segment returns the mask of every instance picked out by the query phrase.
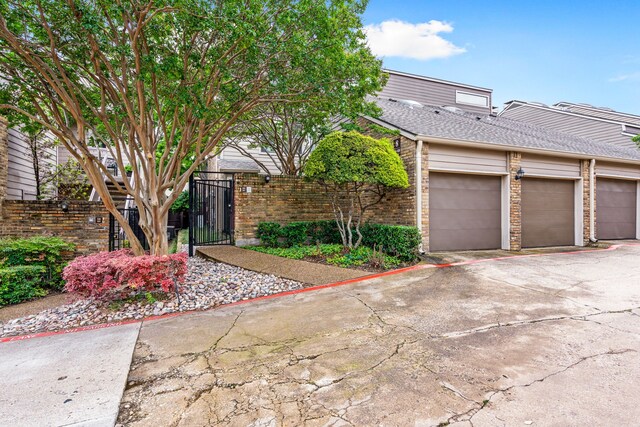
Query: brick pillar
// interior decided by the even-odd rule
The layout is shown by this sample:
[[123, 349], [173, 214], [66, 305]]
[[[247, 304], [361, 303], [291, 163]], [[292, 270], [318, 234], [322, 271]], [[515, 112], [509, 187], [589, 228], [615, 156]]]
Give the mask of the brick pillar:
[[510, 207], [509, 211], [510, 213], [510, 251], [518, 251], [522, 250], [521, 241], [521, 180], [515, 180], [515, 175], [521, 164], [521, 153], [515, 152], [509, 152], [509, 171]]
[[6, 196], [6, 192], [8, 173], [8, 131], [6, 118], [0, 116], [0, 218], [2, 214], [3, 203]]
[[422, 209], [422, 216], [421, 220], [422, 228], [422, 239], [423, 251], [429, 252], [429, 160], [429, 147], [427, 142], [423, 142], [421, 155], [422, 165], [421, 171], [422, 175], [422, 180], [421, 184], [422, 190], [422, 201], [421, 205]]
[[[590, 204], [591, 199], [590, 186], [590, 160], [581, 160], [581, 173], [583, 185], [583, 242], [585, 245], [589, 243], [591, 229]], [[594, 195], [595, 193], [595, 179], [594, 181]], [[594, 199], [594, 205], [595, 203], [595, 197]], [[595, 209], [594, 211], [594, 217], [595, 215]]]

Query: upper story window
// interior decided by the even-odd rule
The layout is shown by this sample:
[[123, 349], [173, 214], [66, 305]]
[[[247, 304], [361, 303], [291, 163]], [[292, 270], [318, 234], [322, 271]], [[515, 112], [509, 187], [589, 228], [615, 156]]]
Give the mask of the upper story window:
[[623, 125], [623, 129], [622, 133], [626, 135], [632, 136], [639, 135], [640, 133], [640, 127], [628, 125]]
[[459, 104], [473, 105], [474, 106], [488, 108], [489, 106], [489, 97], [487, 96], [466, 92], [460, 91], [456, 91], [456, 103]]

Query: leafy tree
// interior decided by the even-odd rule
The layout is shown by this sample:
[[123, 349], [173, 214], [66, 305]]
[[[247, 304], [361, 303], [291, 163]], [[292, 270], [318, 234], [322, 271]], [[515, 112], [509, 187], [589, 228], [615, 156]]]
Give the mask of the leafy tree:
[[[165, 255], [168, 251], [166, 228], [168, 211], [188, 182], [189, 177], [215, 148], [233, 126], [260, 107], [274, 103], [299, 103], [336, 89], [347, 91], [349, 84], [341, 79], [371, 55], [366, 45], [360, 18], [366, 2], [358, 0], [216, 0], [133, 0], [126, 2], [103, 0], [0, 0], [0, 81], [6, 83], [5, 90], [34, 107], [34, 112], [13, 103], [3, 103], [0, 108], [17, 112], [40, 124], [63, 144], [82, 167], [107, 208], [120, 223], [136, 254], [142, 254], [144, 249], [109, 194], [107, 182], [132, 197], [140, 212], [140, 222], [153, 254]], [[122, 174], [128, 162], [132, 170], [131, 181], [119, 182], [90, 150], [92, 146], [105, 146]]]
[[262, 154], [268, 156], [272, 164], [284, 175], [297, 175], [301, 174], [307, 159], [319, 140], [330, 132], [335, 120], [339, 117], [353, 119], [362, 114], [377, 116], [380, 109], [371, 101], [367, 101], [366, 96], [380, 91], [386, 82], [386, 75], [382, 73], [380, 62], [367, 52], [362, 51], [359, 65], [346, 70], [341, 79], [335, 81], [335, 87], [295, 104], [287, 103], [267, 105], [259, 109], [251, 116], [238, 123], [225, 145], [232, 147], [259, 165], [265, 172], [269, 173], [269, 169], [251, 149], [260, 148]]
[[632, 138], [632, 141], [636, 142], [636, 143], [640, 148], [640, 135], [637, 135]]
[[75, 159], [69, 159], [67, 162], [57, 165], [54, 174], [54, 181], [56, 186], [58, 199], [77, 200], [88, 200], [91, 193], [91, 185], [84, 171]]
[[[388, 188], [405, 188], [409, 186], [407, 173], [399, 156], [388, 139], [375, 139], [353, 131], [348, 132], [333, 132], [319, 142], [316, 148], [311, 154], [304, 169], [306, 178], [320, 183], [331, 196], [333, 211], [344, 246], [350, 248], [357, 248], [362, 240], [360, 225], [367, 209], [381, 202]], [[357, 235], [355, 243], [353, 233], [354, 228]]]

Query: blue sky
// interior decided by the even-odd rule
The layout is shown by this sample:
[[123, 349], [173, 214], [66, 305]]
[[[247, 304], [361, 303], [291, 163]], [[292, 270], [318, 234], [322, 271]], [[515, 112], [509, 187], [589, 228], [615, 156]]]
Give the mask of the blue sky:
[[374, 53], [381, 54], [386, 68], [486, 87], [493, 89], [493, 105], [501, 107], [506, 100], [515, 99], [553, 104], [560, 101], [581, 102], [640, 115], [640, 1], [547, 0], [527, 1], [522, 0], [502, 1], [455, 0], [425, 1], [411, 0], [397, 1], [371, 0], [362, 19], [368, 27], [369, 42]]

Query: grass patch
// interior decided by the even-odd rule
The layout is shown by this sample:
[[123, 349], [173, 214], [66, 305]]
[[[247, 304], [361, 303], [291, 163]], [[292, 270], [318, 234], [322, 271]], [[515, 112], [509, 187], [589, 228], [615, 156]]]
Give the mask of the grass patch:
[[246, 247], [248, 249], [281, 257], [286, 258], [300, 260], [307, 257], [330, 256], [341, 253], [343, 248], [342, 245], [330, 244], [320, 244], [322, 245], [308, 246], [296, 246], [285, 248], [279, 248], [258, 246]]
[[259, 246], [244, 247], [246, 249], [290, 259], [318, 262], [347, 268], [354, 267], [376, 270], [384, 270], [394, 268], [403, 264], [401, 260], [396, 257], [385, 254], [380, 251], [367, 247], [361, 247], [351, 250], [346, 250], [341, 244], [320, 244], [311, 246], [296, 246], [285, 248], [278, 248]]
[[177, 237], [169, 242], [169, 253], [172, 254], [177, 253], [182, 245], [188, 244], [189, 233], [189, 229], [179, 229]]

